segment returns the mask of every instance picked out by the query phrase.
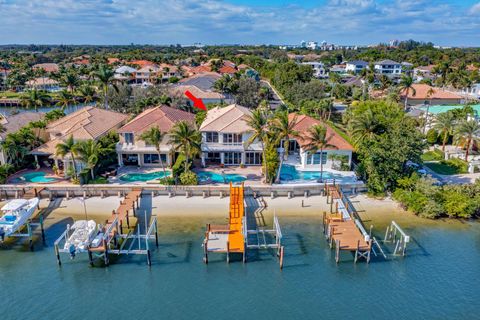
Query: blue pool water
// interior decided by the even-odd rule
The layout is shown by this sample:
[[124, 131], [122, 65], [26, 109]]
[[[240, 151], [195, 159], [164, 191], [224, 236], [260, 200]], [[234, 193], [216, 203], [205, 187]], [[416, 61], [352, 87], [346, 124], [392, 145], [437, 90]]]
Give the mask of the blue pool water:
[[12, 182], [17, 183], [25, 182], [38, 183], [47, 183], [52, 182], [58, 180], [50, 177], [46, 177], [46, 173], [44, 172], [30, 172], [28, 173], [22, 174], [21, 176], [12, 180]]
[[[145, 173], [131, 173], [122, 175], [119, 179], [122, 181], [129, 182], [144, 182], [156, 179], [163, 178], [164, 176], [164, 172], [162, 171], [155, 171], [157, 172]], [[168, 170], [165, 175], [170, 176], [170, 172]]]
[[330, 172], [323, 171], [323, 176], [320, 171], [298, 171], [294, 166], [290, 165], [283, 164], [280, 173], [280, 181], [283, 183], [292, 183], [313, 182], [318, 181], [322, 175], [323, 180], [330, 180], [335, 179], [341, 181], [352, 180], [354, 179], [340, 175], [334, 174]]
[[246, 179], [245, 177], [237, 174], [219, 174], [214, 172], [208, 171], [203, 171], [198, 173], [197, 172], [198, 179], [200, 183], [206, 183], [210, 182], [217, 183], [237, 183], [245, 181]]

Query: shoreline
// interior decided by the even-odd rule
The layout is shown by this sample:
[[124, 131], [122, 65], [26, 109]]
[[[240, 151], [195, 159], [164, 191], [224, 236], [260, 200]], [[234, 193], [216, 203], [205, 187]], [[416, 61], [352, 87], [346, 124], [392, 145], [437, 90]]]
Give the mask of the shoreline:
[[[207, 223], [224, 223], [228, 217], [229, 198], [209, 197], [178, 197], [158, 196], [152, 197], [148, 195], [143, 197], [138, 212], [139, 218], [143, 217], [147, 209], [147, 214], [157, 215], [159, 223], [159, 229], [168, 229], [167, 226], [182, 225], [203, 226]], [[404, 210], [397, 202], [390, 198], [378, 199], [370, 198], [362, 194], [349, 196], [350, 200], [367, 228], [372, 225], [377, 232], [383, 230], [394, 220], [404, 228], [421, 227], [450, 227], [459, 228], [468, 226], [472, 222], [463, 220], [445, 219], [433, 220], [422, 218]], [[75, 220], [85, 219], [85, 210], [87, 219], [92, 219], [102, 224], [111, 216], [112, 212], [119, 206], [121, 198], [113, 196], [103, 198], [97, 197], [90, 197], [85, 200], [85, 207], [79, 198], [59, 198], [52, 200], [44, 199], [40, 200], [40, 208], [46, 210], [45, 225], [47, 229], [51, 226], [61, 223], [71, 223]], [[286, 197], [264, 198], [267, 207], [256, 212], [270, 225], [274, 216], [296, 220], [314, 220], [321, 224], [322, 215], [324, 211], [329, 211], [330, 207], [323, 196], [312, 196], [307, 198], [295, 197], [290, 199]], [[0, 202], [2, 206], [6, 202]]]

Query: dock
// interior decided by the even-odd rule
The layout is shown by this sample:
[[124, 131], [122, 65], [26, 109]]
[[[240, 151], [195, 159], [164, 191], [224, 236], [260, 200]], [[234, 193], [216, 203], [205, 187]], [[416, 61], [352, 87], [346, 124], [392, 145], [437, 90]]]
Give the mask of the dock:
[[[87, 249], [83, 250], [79, 250], [75, 253], [87, 253], [90, 265], [94, 265], [94, 257], [102, 258], [105, 266], [110, 266], [110, 255], [145, 255], [147, 258], [147, 265], [151, 267], [151, 253], [152, 249], [149, 242], [154, 239], [156, 247], [158, 247], [158, 224], [156, 216], [151, 217], [150, 223], [145, 216], [145, 233], [141, 234], [139, 222], [134, 228], [130, 228], [130, 223], [129, 218], [130, 212], [139, 219], [135, 212], [138, 208], [142, 192], [142, 188], [134, 188], [131, 192], [127, 194], [117, 209], [112, 212], [112, 215], [100, 229], [95, 239], [98, 244], [95, 246], [95, 240], [89, 242]], [[58, 265], [62, 264], [60, 257], [60, 253], [67, 253], [73, 258], [72, 254], [69, 249], [64, 246], [69, 236], [70, 236], [68, 227], [54, 243], [55, 253], [57, 259]], [[123, 223], [125, 221], [127, 225], [127, 231], [125, 234]]]
[[[280, 262], [280, 268], [283, 268], [283, 264], [284, 248], [281, 244], [282, 235], [278, 218], [274, 215], [273, 229], [269, 229], [262, 227], [249, 228], [247, 209], [245, 202], [245, 189], [243, 183], [239, 186], [234, 186], [230, 183], [229, 221], [227, 225], [219, 225], [207, 224], [203, 245], [204, 251], [204, 262], [208, 265], [208, 257], [209, 253], [227, 253], [227, 263], [230, 263], [230, 254], [241, 254], [244, 264], [247, 260], [247, 250], [250, 249], [276, 249]], [[268, 240], [273, 237], [273, 242]]]
[[117, 219], [121, 229], [123, 226], [123, 221], [125, 221], [128, 228], [130, 227], [129, 214], [132, 211], [133, 216], [136, 217], [136, 211], [138, 208], [142, 192], [142, 188], [133, 188], [131, 192], [126, 195], [123, 201], [120, 201], [120, 204], [117, 210], [112, 211], [112, 215], [107, 221], [105, 227], [107, 230], [113, 223]]
[[354, 262], [356, 263], [358, 259], [363, 258], [369, 263], [371, 258], [372, 244], [371, 235], [367, 233], [361, 221], [356, 212], [351, 206], [348, 200], [337, 185], [326, 187], [327, 204], [330, 204], [330, 213], [323, 212], [323, 218], [324, 234], [331, 248], [335, 248], [335, 259], [338, 264], [341, 251], [348, 251], [354, 253]]

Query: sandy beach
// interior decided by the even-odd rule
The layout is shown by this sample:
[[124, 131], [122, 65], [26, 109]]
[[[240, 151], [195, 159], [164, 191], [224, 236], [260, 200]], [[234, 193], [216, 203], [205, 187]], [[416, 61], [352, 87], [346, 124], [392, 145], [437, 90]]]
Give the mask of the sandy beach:
[[[229, 198], [209, 197], [192, 197], [188, 198], [179, 196], [170, 198], [166, 196], [160, 196], [152, 197], [148, 195], [144, 195], [141, 200], [140, 207], [137, 212], [140, 219], [151, 214], [158, 217], [160, 232], [189, 232], [203, 228], [208, 223], [227, 223]], [[84, 204], [79, 198], [72, 198], [68, 200], [61, 198], [52, 200], [42, 199], [40, 205], [46, 214], [45, 224], [47, 229], [55, 225], [60, 227], [79, 219], [92, 219], [102, 224], [110, 217], [112, 213], [119, 205], [121, 198], [114, 196], [104, 198], [94, 197], [86, 199]], [[384, 229], [393, 219], [405, 228], [421, 225], [454, 226], [462, 226], [461, 222], [449, 220], [431, 220], [420, 218], [402, 209], [396, 202], [389, 198], [381, 199], [370, 198], [365, 195], [356, 195], [349, 198], [358, 212], [367, 228], [371, 225], [379, 231]], [[268, 224], [272, 224], [273, 214], [280, 218], [296, 218], [321, 223], [323, 211], [329, 211], [330, 207], [326, 202], [326, 198], [321, 196], [313, 196], [308, 198], [298, 197], [290, 199], [286, 197], [278, 197], [274, 199], [264, 197], [266, 208], [257, 211], [257, 216], [262, 219]], [[180, 227], [178, 219], [182, 219]]]

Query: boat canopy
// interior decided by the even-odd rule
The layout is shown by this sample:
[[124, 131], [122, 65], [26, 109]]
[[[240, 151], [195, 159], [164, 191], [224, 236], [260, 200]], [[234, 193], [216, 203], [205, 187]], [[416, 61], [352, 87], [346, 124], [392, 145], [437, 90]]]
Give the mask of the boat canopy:
[[4, 211], [15, 211], [20, 209], [25, 206], [29, 203], [29, 201], [24, 199], [15, 199], [10, 201], [5, 205], [3, 206], [1, 210]]

